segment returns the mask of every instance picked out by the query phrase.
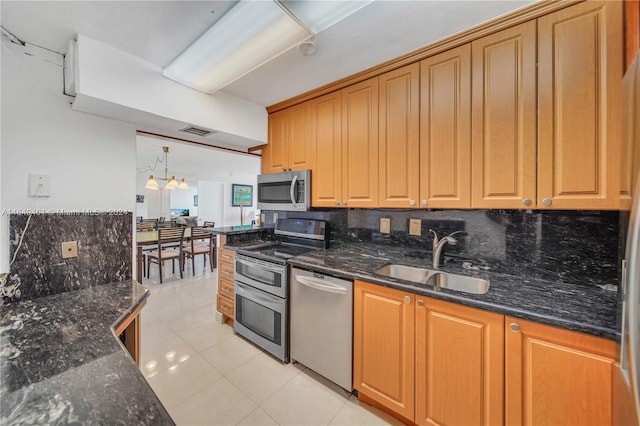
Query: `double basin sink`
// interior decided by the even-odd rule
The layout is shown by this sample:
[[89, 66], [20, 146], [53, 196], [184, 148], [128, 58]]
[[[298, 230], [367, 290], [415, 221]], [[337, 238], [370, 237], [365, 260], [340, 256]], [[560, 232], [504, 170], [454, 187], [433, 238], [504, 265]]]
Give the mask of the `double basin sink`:
[[413, 267], [399, 264], [388, 264], [375, 270], [374, 273], [384, 276], [432, 286], [436, 289], [445, 288], [451, 290], [464, 292], [474, 294], [485, 294], [488, 290], [490, 284], [488, 280], [474, 277], [459, 275], [431, 269]]

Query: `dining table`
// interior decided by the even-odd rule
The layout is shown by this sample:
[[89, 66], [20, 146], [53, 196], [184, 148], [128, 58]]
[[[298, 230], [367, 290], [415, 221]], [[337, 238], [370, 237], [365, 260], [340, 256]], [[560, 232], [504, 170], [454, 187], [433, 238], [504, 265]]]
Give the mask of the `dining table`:
[[[136, 244], [137, 248], [136, 261], [137, 265], [136, 276], [136, 280], [141, 283], [143, 278], [143, 272], [144, 268], [143, 261], [143, 247], [158, 245], [158, 233], [157, 229], [152, 231], [136, 231]], [[187, 242], [191, 240], [191, 227], [186, 227], [182, 241]], [[215, 252], [216, 248], [216, 244], [217, 238], [214, 234], [212, 251]], [[216, 256], [214, 256], [214, 268], [217, 268], [217, 263]], [[210, 230], [213, 228], [204, 228]]]

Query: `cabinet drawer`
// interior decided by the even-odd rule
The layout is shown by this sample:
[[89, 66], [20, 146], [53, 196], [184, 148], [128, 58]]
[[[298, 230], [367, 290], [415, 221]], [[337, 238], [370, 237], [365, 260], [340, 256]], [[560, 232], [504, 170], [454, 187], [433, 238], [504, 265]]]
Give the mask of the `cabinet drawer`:
[[235, 252], [232, 250], [221, 248], [220, 251], [220, 262], [223, 263], [228, 263], [233, 264], [235, 260]]
[[232, 264], [226, 263], [222, 263], [220, 264], [219, 273], [219, 279], [224, 280], [229, 280], [233, 283], [234, 277], [234, 265]]
[[234, 284], [233, 280], [223, 279], [219, 279], [218, 293], [221, 295], [226, 297], [230, 299], [233, 299], [234, 295]]
[[217, 299], [217, 310], [224, 315], [233, 318], [234, 316], [234, 304], [233, 300], [218, 294]]

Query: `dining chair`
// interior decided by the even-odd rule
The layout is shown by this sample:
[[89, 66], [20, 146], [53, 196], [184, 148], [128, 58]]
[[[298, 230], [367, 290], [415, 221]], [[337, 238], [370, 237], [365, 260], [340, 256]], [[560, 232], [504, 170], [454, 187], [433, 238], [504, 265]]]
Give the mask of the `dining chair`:
[[203, 226], [203, 227], [210, 228], [214, 228], [215, 226], [215, 222], [213, 221], [204, 221]]
[[184, 251], [185, 260], [190, 257], [191, 261], [193, 274], [195, 275], [195, 256], [200, 255], [204, 256], [205, 263], [208, 254], [209, 258], [210, 270], [213, 272], [215, 263], [215, 240], [212, 233], [202, 227], [192, 227], [190, 239], [183, 251]]
[[163, 265], [166, 260], [172, 260], [172, 272], [175, 273], [175, 260], [178, 260], [179, 266], [180, 278], [183, 278], [184, 260], [184, 256], [183, 245], [185, 228], [160, 228], [158, 231], [158, 241], [156, 250], [151, 251], [147, 253], [147, 277], [149, 276], [151, 263], [158, 264], [160, 283], [163, 283]]
[[156, 228], [154, 222], [146, 221], [142, 221], [144, 222], [136, 222], [136, 230], [137, 232], [144, 231], [152, 231]]

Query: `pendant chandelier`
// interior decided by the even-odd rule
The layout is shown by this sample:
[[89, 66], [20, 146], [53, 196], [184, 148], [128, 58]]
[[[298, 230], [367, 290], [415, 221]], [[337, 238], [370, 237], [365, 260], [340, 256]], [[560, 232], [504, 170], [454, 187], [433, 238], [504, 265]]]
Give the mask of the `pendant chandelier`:
[[155, 190], [159, 190], [160, 187], [156, 179], [162, 180], [167, 182], [163, 189], [172, 190], [177, 188], [180, 189], [189, 189], [189, 188], [184, 178], [182, 178], [179, 183], [174, 176], [168, 177], [168, 159], [169, 147], [165, 146], [166, 147], [162, 147], [164, 153], [164, 157], [156, 160], [156, 164], [153, 168], [149, 167], [149, 170], [154, 170], [158, 163], [159, 162], [164, 162], [165, 167], [164, 170], [164, 177], [159, 177], [155, 178], [151, 174], [145, 186], [146, 189]]

